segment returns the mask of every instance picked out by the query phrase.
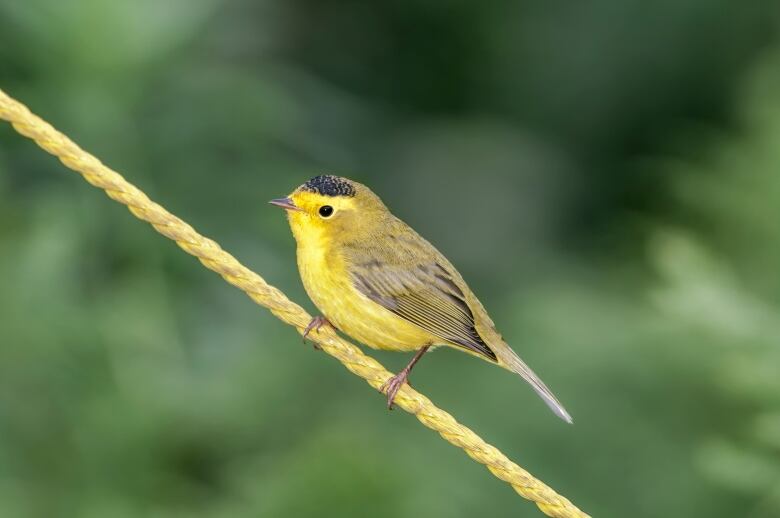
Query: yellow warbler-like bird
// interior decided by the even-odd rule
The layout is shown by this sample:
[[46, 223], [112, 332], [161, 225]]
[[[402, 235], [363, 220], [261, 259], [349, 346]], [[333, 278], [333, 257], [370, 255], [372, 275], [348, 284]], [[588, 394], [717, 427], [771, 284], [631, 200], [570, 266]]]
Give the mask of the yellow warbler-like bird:
[[504, 341], [484, 308], [455, 268], [437, 249], [389, 211], [377, 195], [364, 185], [341, 177], [322, 175], [307, 181], [287, 197], [269, 202], [285, 209], [297, 244], [297, 261], [305, 290], [324, 317], [314, 317], [303, 336], [327, 323], [372, 348], [397, 351], [417, 351], [410, 363], [381, 387], [388, 397], [388, 407], [392, 408], [393, 400], [415, 364], [432, 346], [447, 345], [466, 352], [517, 373], [525, 379], [556, 415], [570, 423], [571, 417], [548, 388]]

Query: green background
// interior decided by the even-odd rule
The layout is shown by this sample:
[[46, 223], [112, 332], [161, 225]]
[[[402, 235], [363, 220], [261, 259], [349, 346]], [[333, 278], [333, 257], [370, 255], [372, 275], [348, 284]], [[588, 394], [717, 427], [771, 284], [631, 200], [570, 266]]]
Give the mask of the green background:
[[[595, 517], [774, 517], [780, 515], [780, 22], [777, 1], [418, 1], [0, 0], [0, 86], [310, 310], [295, 268], [293, 241], [283, 215], [265, 202], [326, 171], [370, 184], [395, 213], [431, 240], [459, 267], [510, 343], [556, 392], [575, 418], [574, 427], [557, 420], [517, 376], [449, 350], [424, 359], [413, 375], [415, 387]], [[0, 126], [0, 517], [399, 517], [541, 516], [537, 509], [405, 413], [386, 411], [382, 397], [273, 317], [4, 124]], [[395, 371], [408, 355], [370, 352]]]

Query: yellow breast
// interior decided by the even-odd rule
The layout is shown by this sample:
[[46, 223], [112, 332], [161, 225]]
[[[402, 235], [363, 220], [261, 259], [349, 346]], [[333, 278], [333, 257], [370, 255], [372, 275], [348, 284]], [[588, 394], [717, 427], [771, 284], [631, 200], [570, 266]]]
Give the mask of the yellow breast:
[[312, 301], [326, 318], [341, 331], [368, 346], [379, 349], [403, 351], [417, 350], [422, 346], [438, 342], [434, 336], [398, 316], [371, 300], [356, 289], [353, 285], [349, 275], [345, 258], [322, 241], [303, 243], [298, 242], [297, 259], [303, 284], [307, 293]]

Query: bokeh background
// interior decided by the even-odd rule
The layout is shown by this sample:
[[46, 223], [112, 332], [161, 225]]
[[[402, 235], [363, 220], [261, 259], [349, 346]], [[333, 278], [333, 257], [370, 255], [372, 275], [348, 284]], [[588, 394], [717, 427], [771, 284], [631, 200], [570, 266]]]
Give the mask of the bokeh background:
[[[135, 0], [0, 0], [0, 86], [311, 310], [296, 273], [293, 238], [280, 211], [265, 204], [318, 173], [334, 172], [370, 184], [399, 216], [431, 240], [458, 266], [508, 339], [555, 391], [576, 419], [573, 427], [558, 421], [516, 376], [452, 351], [438, 352], [419, 364], [414, 385], [595, 517], [775, 517], [780, 515], [780, 14], [776, 1], [711, 0], [554, 2], [535, 0], [362, 2], [354, 0]], [[385, 411], [382, 397], [282, 324], [4, 124], [0, 126], [0, 517], [399, 517], [541, 516], [537, 509], [405, 413]], [[394, 370], [409, 360], [404, 354], [372, 353]]]

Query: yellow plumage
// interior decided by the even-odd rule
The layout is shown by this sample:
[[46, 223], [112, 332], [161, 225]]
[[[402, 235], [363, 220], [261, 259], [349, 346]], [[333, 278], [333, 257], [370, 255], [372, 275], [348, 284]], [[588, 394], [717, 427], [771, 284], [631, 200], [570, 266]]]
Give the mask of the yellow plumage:
[[418, 358], [432, 345], [448, 345], [518, 373], [527, 381], [558, 416], [571, 423], [571, 418], [551, 392], [502, 339], [484, 308], [452, 264], [427, 241], [391, 213], [374, 193], [363, 184], [333, 176], [318, 176], [299, 187], [287, 198], [271, 202], [286, 209], [292, 231], [297, 243], [298, 266], [306, 292], [329, 323], [353, 338], [371, 347], [399, 351], [419, 351], [412, 362], [387, 385], [389, 405]]

